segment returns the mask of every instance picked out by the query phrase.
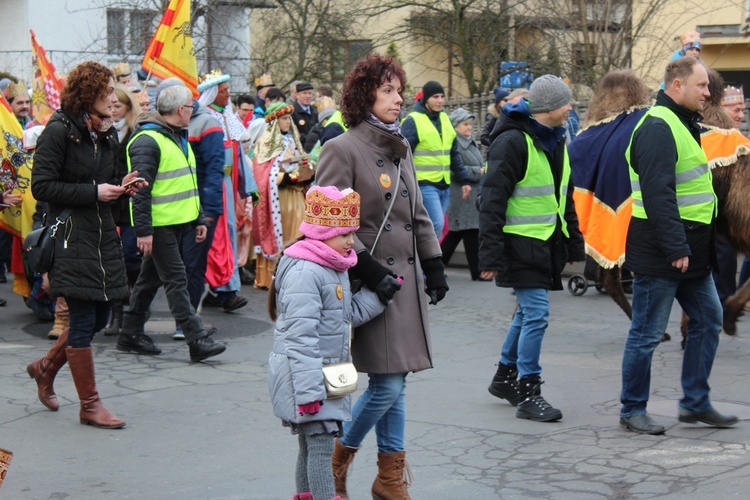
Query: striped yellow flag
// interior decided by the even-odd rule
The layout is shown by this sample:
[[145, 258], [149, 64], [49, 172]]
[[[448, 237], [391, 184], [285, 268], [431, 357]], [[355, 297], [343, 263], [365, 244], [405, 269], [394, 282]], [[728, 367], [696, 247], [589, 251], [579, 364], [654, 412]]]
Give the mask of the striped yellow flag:
[[200, 96], [197, 89], [198, 81], [198, 74], [192, 38], [192, 28], [190, 16], [190, 0], [171, 0], [159, 25], [146, 51], [142, 64], [143, 70], [161, 79], [176, 77], [182, 80], [193, 93], [195, 97]]

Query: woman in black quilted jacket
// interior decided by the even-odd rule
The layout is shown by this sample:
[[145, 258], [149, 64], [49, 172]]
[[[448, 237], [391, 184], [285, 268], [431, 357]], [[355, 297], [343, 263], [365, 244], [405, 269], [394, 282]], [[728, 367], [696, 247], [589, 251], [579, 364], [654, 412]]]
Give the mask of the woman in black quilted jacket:
[[[61, 97], [61, 109], [52, 116], [38, 140], [31, 183], [32, 193], [36, 199], [49, 205], [48, 221], [65, 220], [58, 226], [54, 266], [49, 272], [51, 295], [64, 297], [68, 303], [70, 318], [69, 327], [45, 356], [29, 364], [26, 371], [37, 381], [39, 400], [53, 412], [59, 408], [53, 385], [56, 372], [68, 361], [81, 404], [80, 415], [81, 423], [107, 428], [122, 428], [126, 423], [112, 414], [101, 403], [96, 386], [91, 342], [94, 334], [106, 325], [111, 301], [125, 298], [128, 293], [122, 247], [111, 211], [112, 204], [122, 196], [134, 194], [138, 186], [122, 187], [117, 175], [118, 138], [111, 116], [115, 100], [113, 73], [106, 67], [94, 62], [84, 62], [71, 71]], [[138, 172], [133, 172], [122, 178], [122, 185], [136, 177]]]

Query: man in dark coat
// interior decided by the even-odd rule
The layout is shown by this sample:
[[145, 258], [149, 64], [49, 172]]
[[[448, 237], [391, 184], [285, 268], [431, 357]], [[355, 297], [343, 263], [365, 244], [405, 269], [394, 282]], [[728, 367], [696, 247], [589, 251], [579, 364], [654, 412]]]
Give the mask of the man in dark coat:
[[548, 323], [549, 311], [548, 290], [562, 290], [561, 273], [566, 261], [585, 260], [583, 239], [579, 229], [573, 203], [564, 127], [570, 107], [571, 94], [569, 88], [558, 76], [544, 75], [533, 82], [529, 91], [529, 100], [505, 106], [491, 135], [492, 143], [489, 153], [487, 175], [483, 185], [480, 213], [480, 246], [479, 253], [481, 276], [486, 279], [495, 278], [497, 285], [514, 289], [518, 302], [518, 307], [503, 346], [497, 372], [489, 388], [492, 394], [518, 406], [516, 417], [546, 422], [562, 419], [561, 411], [551, 406], [541, 395], [541, 367], [539, 363], [542, 340]]
[[726, 427], [737, 423], [737, 417], [721, 415], [710, 403], [708, 380], [718, 345], [722, 322], [722, 309], [710, 270], [716, 263], [714, 248], [714, 228], [716, 200], [705, 153], [701, 147], [698, 123], [707, 98], [709, 79], [705, 67], [696, 58], [684, 57], [669, 62], [665, 72], [665, 89], [659, 92], [656, 102], [636, 127], [626, 154], [630, 167], [630, 178], [633, 189], [633, 212], [627, 237], [625, 266], [634, 273], [632, 322], [623, 356], [620, 424], [636, 433], [663, 434], [666, 428], [655, 422], [646, 411], [650, 388], [650, 370], [653, 353], [666, 328], [675, 297], [689, 317], [682, 370], [683, 397], [678, 404], [678, 421], [690, 423], [702, 422], [714, 427]]
[[312, 105], [313, 95], [313, 85], [307, 82], [299, 82], [296, 87], [297, 98], [294, 104], [294, 112], [292, 116], [295, 125], [299, 132], [301, 142], [304, 146], [308, 134], [318, 122], [318, 111], [316, 106]]

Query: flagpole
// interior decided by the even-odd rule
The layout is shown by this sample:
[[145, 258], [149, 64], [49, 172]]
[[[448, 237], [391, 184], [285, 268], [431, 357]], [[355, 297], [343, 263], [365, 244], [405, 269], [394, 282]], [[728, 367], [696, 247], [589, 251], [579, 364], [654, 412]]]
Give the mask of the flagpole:
[[139, 103], [143, 96], [143, 93], [146, 92], [147, 85], [149, 80], [150, 80], [154, 67], [156, 63], [156, 58], [153, 58], [152, 64], [144, 83], [142, 90], [139, 92], [138, 97]]

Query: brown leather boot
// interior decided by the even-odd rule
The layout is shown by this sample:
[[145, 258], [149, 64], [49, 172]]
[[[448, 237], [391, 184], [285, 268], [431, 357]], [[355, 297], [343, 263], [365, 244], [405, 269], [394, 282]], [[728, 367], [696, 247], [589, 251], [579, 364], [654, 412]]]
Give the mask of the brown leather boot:
[[86, 424], [101, 428], [115, 429], [125, 427], [125, 421], [118, 418], [106, 409], [100, 399], [96, 386], [94, 364], [92, 348], [79, 348], [67, 347], [66, 352], [74, 383], [78, 393], [81, 404], [80, 413], [80, 420], [82, 424]]
[[342, 500], [348, 500], [346, 488], [346, 483], [349, 466], [353, 460], [358, 448], [352, 448], [344, 446], [337, 438], [334, 441], [334, 451], [332, 459], [332, 466], [335, 485], [335, 493], [340, 496]]
[[410, 499], [407, 489], [411, 484], [411, 472], [405, 457], [405, 451], [391, 453], [378, 453], [378, 471], [379, 471], [371, 490], [373, 500], [408, 500]]
[[37, 382], [38, 390], [38, 397], [41, 403], [50, 410], [55, 411], [59, 410], [59, 404], [53, 386], [55, 377], [59, 370], [67, 361], [66, 350], [69, 328], [65, 328], [55, 343], [48, 351], [45, 356], [34, 361], [27, 366], [27, 372], [31, 378]]

